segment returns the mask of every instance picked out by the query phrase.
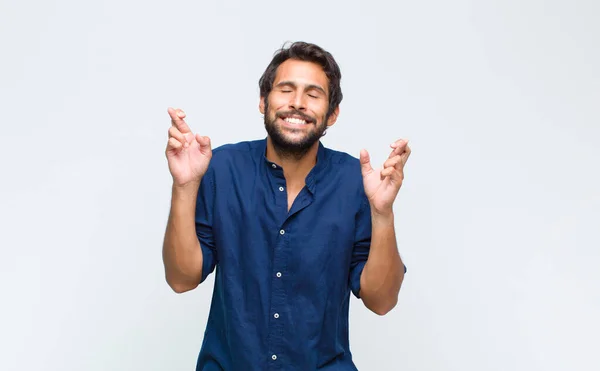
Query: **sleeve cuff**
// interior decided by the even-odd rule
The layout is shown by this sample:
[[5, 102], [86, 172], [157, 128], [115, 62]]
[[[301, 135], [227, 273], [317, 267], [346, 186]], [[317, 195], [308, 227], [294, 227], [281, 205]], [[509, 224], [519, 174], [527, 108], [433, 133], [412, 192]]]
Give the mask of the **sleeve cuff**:
[[209, 248], [204, 246], [203, 242], [200, 242], [202, 253], [203, 262], [202, 267], [202, 274], [200, 283], [204, 282], [209, 275], [213, 272], [215, 266], [214, 262], [214, 258], [213, 251]]
[[355, 297], [360, 299], [360, 278], [366, 263], [365, 261], [358, 263], [352, 270], [352, 271], [350, 279], [350, 286], [351, 290]]

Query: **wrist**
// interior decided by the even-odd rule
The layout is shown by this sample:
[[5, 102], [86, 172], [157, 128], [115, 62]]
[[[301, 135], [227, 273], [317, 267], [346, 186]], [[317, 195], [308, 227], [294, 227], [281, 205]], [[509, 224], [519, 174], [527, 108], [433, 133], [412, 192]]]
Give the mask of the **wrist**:
[[202, 177], [184, 182], [181, 183], [176, 181], [176, 180], [173, 176], [172, 189], [175, 191], [182, 191], [186, 192], [193, 189], [197, 190], [201, 183], [202, 179]]
[[372, 208], [371, 209], [371, 214], [372, 224], [378, 226], [386, 226], [393, 225], [394, 221], [394, 214], [392, 209], [379, 211]]
[[184, 184], [178, 184], [174, 182], [172, 185], [172, 195], [174, 200], [185, 199], [183, 200], [196, 199], [200, 184], [200, 180], [196, 181], [192, 181]]

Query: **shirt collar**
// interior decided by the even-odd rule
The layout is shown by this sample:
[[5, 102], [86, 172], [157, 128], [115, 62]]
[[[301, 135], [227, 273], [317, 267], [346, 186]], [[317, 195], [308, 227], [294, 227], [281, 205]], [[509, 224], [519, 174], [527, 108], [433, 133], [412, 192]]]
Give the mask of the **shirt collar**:
[[[321, 141], [319, 141], [317, 155], [317, 160], [315, 165], [308, 174], [305, 180], [306, 185], [309, 191], [314, 194], [316, 189], [316, 185], [327, 167], [327, 151]], [[283, 176], [283, 170], [281, 166], [267, 159], [266, 154], [267, 142], [266, 138], [261, 141], [262, 142], [260, 148], [262, 148], [262, 155], [266, 165], [273, 171], [277, 173], [277, 175]]]

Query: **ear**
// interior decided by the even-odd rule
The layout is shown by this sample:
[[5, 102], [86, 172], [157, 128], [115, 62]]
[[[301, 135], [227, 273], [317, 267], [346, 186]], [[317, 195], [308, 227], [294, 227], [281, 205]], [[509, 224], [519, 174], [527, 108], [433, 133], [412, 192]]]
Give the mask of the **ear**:
[[265, 113], [265, 98], [261, 96], [259, 104], [259, 109], [260, 113], [264, 115]]
[[330, 116], [328, 119], [327, 126], [328, 128], [334, 125], [339, 115], [340, 110], [339, 105], [338, 106]]

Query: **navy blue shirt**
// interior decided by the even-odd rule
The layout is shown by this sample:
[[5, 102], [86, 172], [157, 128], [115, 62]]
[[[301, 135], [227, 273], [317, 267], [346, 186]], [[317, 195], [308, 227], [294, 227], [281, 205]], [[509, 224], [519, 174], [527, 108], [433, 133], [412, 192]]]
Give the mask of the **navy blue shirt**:
[[368, 257], [371, 237], [371, 222], [370, 207], [364, 192], [359, 160], [347, 154], [326, 148], [320, 142], [316, 164], [305, 179], [305, 186], [297, 196], [289, 212], [286, 183], [282, 167], [266, 159], [266, 139], [228, 144], [215, 149], [207, 172], [201, 182], [196, 210], [196, 229], [203, 255], [202, 281], [214, 271], [215, 279], [211, 308], [197, 364], [197, 370], [209, 371], [216, 370], [356, 370], [349, 347], [348, 319], [350, 292], [359, 298], [361, 273]]

